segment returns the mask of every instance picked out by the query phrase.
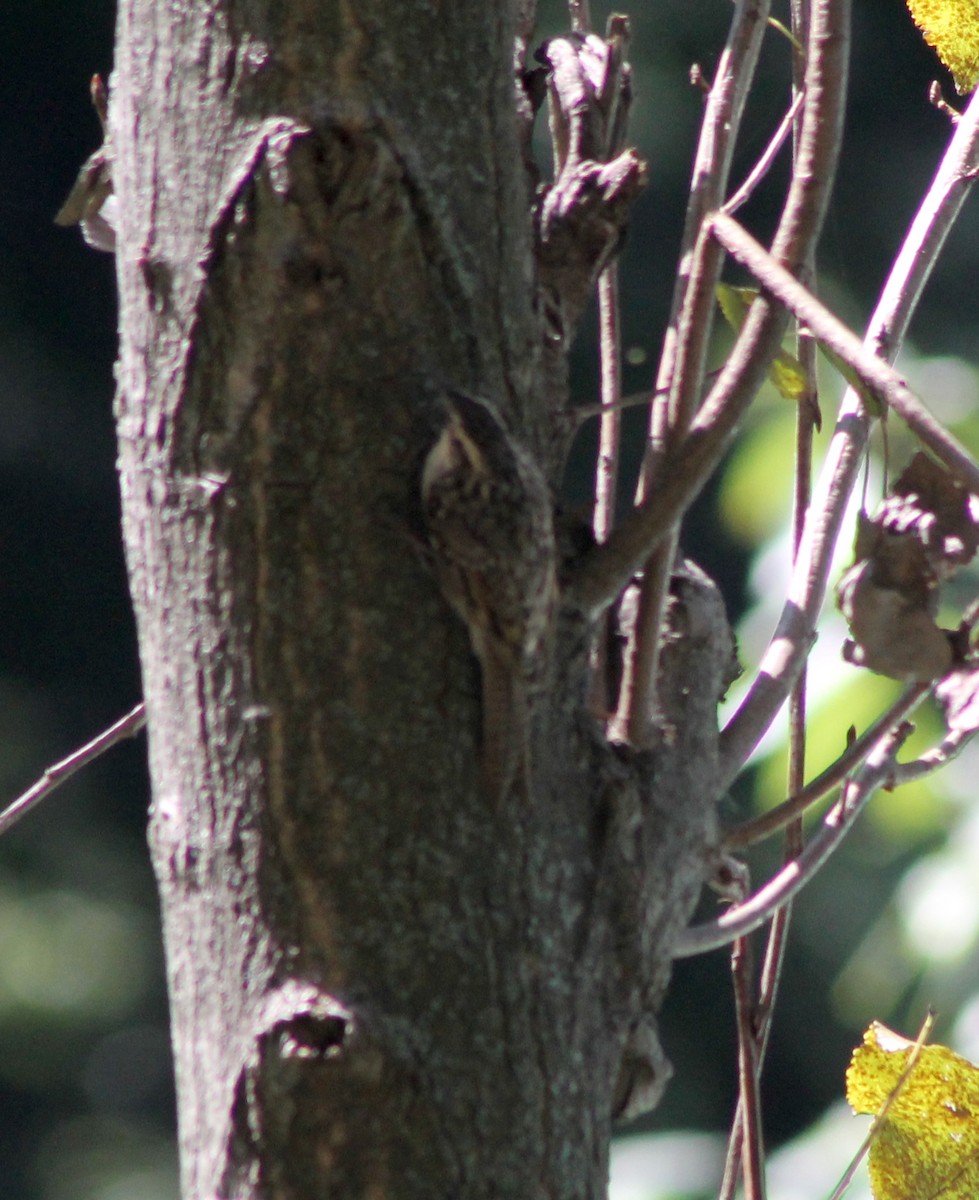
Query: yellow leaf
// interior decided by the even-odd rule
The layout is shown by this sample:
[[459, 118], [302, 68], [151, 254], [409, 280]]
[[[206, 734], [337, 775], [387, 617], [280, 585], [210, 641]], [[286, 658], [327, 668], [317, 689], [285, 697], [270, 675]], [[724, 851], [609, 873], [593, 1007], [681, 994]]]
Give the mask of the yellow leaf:
[[875, 1200], [973, 1200], [979, 1193], [979, 1068], [941, 1044], [919, 1047], [919, 1058], [898, 1092], [894, 1094], [915, 1044], [874, 1021], [864, 1036], [863, 1044], [855, 1050], [846, 1076], [847, 1098], [855, 1112], [877, 1115], [887, 1105], [870, 1147], [868, 1167]]
[[963, 95], [972, 92], [979, 81], [979, 0], [907, 0], [908, 9], [928, 44], [936, 50], [942, 62], [952, 73], [957, 91]]

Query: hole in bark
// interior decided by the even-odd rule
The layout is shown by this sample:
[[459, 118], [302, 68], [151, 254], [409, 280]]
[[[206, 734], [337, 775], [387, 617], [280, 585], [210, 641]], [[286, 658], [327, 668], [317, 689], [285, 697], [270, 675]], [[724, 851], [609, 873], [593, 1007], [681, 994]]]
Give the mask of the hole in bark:
[[306, 1016], [295, 1018], [282, 1027], [280, 1037], [280, 1053], [287, 1058], [333, 1058], [338, 1056], [342, 1050], [347, 1037], [349, 1022], [338, 1016], [322, 1018]]

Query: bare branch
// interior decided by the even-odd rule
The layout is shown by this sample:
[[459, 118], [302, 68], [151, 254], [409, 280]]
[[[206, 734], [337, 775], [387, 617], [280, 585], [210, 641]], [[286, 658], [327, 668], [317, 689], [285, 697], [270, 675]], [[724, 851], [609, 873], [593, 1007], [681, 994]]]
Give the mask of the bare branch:
[[929, 692], [931, 684], [916, 683], [907, 689], [893, 705], [858, 738], [854, 740], [836, 760], [808, 784], [798, 790], [774, 808], [737, 826], [726, 834], [723, 844], [725, 850], [733, 851], [755, 843], [785, 827], [802, 815], [815, 803], [843, 781], [848, 774], [864, 759], [876, 743], [918, 706]]
[[891, 362], [901, 347], [909, 323], [936, 261], [971, 189], [979, 169], [979, 92], [976, 92], [956, 124], [948, 147], [926, 196], [917, 211], [882, 292], [870, 326], [872, 342], [881, 356]]
[[737, 4], [725, 48], [720, 58], [709, 93], [695, 159], [670, 322], [659, 367], [656, 388], [671, 388], [659, 428], [655, 414], [650, 433], [650, 443], [638, 498], [641, 502], [648, 490], [664, 453], [687, 429], [700, 399], [705, 356], [713, 321], [714, 289], [723, 257], [704, 235], [703, 221], [720, 203], [726, 189], [732, 157], [748, 93], [751, 87], [770, 8], [769, 0], [753, 0]]
[[970, 743], [978, 731], [974, 729], [955, 729], [944, 738], [941, 743], [911, 762], [896, 764], [892, 781], [894, 787], [922, 778], [945, 766], [962, 752]]
[[740, 186], [722, 205], [721, 211], [732, 214], [745, 204], [761, 181], [765, 178], [792, 130], [793, 123], [801, 108], [804, 98], [804, 92], [800, 90], [794, 97], [790, 106], [761, 156]]
[[859, 814], [877, 789], [888, 784], [895, 771], [894, 757], [913, 729], [906, 721], [898, 729], [890, 731], [874, 749], [824, 820], [823, 827], [806, 847], [799, 858], [791, 860], [782, 870], [745, 902], [730, 909], [717, 919], [688, 929], [681, 935], [674, 950], [674, 958], [693, 956], [721, 947], [761, 926], [810, 882], [843, 841]]
[[[833, 553], [867, 439], [870, 421], [861, 397], [851, 387], [843, 398], [836, 427], [806, 524], [803, 545], [795, 566], [786, 603], [769, 647], [760, 664], [754, 683], [722, 734], [723, 777], [728, 785], [759, 741], [785, 699], [811, 645], [815, 623], [824, 600]], [[897, 354], [925, 284], [951, 226], [960, 211], [979, 157], [979, 97], [975, 96], [959, 122], [926, 197], [914, 219], [873, 313], [864, 344], [889, 361]]]
[[[813, 430], [820, 414], [815, 360], [816, 346], [809, 333], [798, 333], [797, 357], [809, 382], [806, 396], [796, 408], [796, 447], [792, 541], [793, 561], [799, 553], [805, 517], [811, 498]], [[776, 913], [769, 927], [753, 1016], [757, 1068], [759, 1076], [767, 1054], [775, 1003], [784, 965], [792, 916], [791, 902]], [[752, 1145], [752, 1136], [760, 1141], [762, 1134], [760, 1121], [756, 1132], [751, 1124], [750, 1099], [742, 1088], [730, 1130], [724, 1176], [718, 1200], [733, 1200], [746, 1140], [749, 1165], [761, 1151]], [[806, 719], [806, 670], [802, 669], [790, 697], [788, 787], [790, 793], [800, 791], [805, 781]], [[791, 109], [795, 138], [792, 155], [794, 161], [801, 132], [800, 104], [804, 93], [804, 62], [798, 54], [793, 59], [794, 100]], [[808, 0], [792, 0], [792, 35], [798, 44], [808, 43]], [[786, 828], [785, 858], [797, 858], [803, 848], [802, 818], [797, 818]], [[814, 247], [806, 267], [807, 278], [814, 274]], [[747, 1169], [745, 1173], [746, 1192], [750, 1187]], [[736, 956], [737, 941], [731, 957]]]
[[745, 1151], [741, 1165], [743, 1175], [746, 1200], [765, 1200], [764, 1144], [761, 1113], [760, 1076], [761, 1065], [753, 999], [753, 979], [751, 945], [750, 938], [744, 937], [735, 940], [732, 952], [732, 970], [738, 1038], [738, 1069], [739, 1091], [738, 1114], [740, 1118], [741, 1145]]
[[823, 342], [853, 369], [876, 398], [898, 413], [916, 436], [971, 492], [979, 494], [979, 465], [966, 448], [932, 415], [924, 404], [907, 385], [900, 373], [868, 349], [855, 334], [784, 268], [733, 218], [718, 212], [710, 219], [713, 233], [734, 258], [749, 269], [765, 290], [780, 301]]
[[[603, 269], [598, 281], [598, 305], [601, 405], [598, 454], [596, 468], [593, 528], [596, 541], [600, 543], [606, 540], [614, 525], [618, 493], [621, 428], [621, 343], [617, 262], [613, 261]], [[601, 619], [601, 626], [594, 640], [592, 679], [593, 705], [595, 712], [603, 717], [615, 700], [609, 695], [608, 652], [609, 643], [608, 626], [609, 614], [606, 610]]]
[[78, 771], [99, 757], [121, 741], [136, 736], [146, 724], [145, 706], [141, 701], [132, 710], [90, 741], [62, 760], [47, 768], [39, 780], [0, 813], [0, 836], [9, 831], [17, 822]]
[[[670, 454], [647, 500], [639, 505], [603, 545], [595, 548], [582, 560], [568, 596], [586, 612], [596, 614], [612, 603], [703, 486], [725, 449], [739, 421], [760, 386], [785, 329], [782, 314], [760, 298], [753, 306], [727, 363], [681, 445]], [[795, 267], [802, 262], [821, 228], [840, 143], [846, 80], [846, 58], [849, 0], [822, 0], [813, 15], [798, 165], [771, 252], [786, 266]]]
[[568, 4], [570, 21], [573, 32], [585, 34], [591, 32], [592, 27], [589, 0], [569, 0]]
[[[703, 231], [704, 219], [724, 195], [744, 107], [753, 80], [770, 6], [769, 0], [750, 0], [736, 5], [728, 37], [709, 92], [694, 164], [672, 309], [656, 380], [656, 393], [667, 393], [651, 407], [649, 439], [636, 499], [640, 506], [658, 485], [667, 453], [684, 438], [702, 394], [706, 352], [713, 320], [714, 289], [723, 256]], [[616, 722], [617, 733], [637, 745], [645, 744], [656, 708], [655, 690], [660, 650], [659, 636], [677, 541], [677, 529], [670, 529], [666, 543], [651, 547], [644, 567], [634, 634], [627, 648]]]
[[617, 263], [613, 262], [604, 269], [599, 278], [598, 285], [601, 380], [601, 413], [593, 524], [596, 540], [600, 542], [607, 538], [613, 526], [617, 493], [622, 396], [621, 391], [620, 336]]

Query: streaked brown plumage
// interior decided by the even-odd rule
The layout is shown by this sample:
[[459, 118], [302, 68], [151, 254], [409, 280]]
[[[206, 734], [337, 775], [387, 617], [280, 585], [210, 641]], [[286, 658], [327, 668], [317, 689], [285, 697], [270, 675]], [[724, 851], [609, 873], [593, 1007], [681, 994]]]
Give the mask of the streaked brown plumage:
[[488, 787], [498, 797], [512, 785], [518, 767], [527, 759], [528, 685], [546, 658], [556, 590], [553, 514], [548, 486], [531, 454], [513, 440], [495, 411], [487, 403], [460, 393], [447, 394], [448, 421], [424, 462], [421, 484], [423, 509], [440, 585], [445, 597], [465, 623], [482, 672], [483, 761]]

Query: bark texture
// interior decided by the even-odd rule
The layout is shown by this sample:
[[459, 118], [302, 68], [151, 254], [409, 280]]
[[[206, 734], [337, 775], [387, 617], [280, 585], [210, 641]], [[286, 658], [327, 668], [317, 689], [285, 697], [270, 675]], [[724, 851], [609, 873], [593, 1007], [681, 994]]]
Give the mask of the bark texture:
[[[465, 626], [442, 595], [421, 539], [419, 469], [445, 422], [440, 396], [450, 386], [488, 400], [557, 484], [568, 427], [563, 358], [585, 287], [615, 243], [642, 169], [634, 156], [605, 173], [581, 150], [574, 179], [597, 218], [572, 197], [535, 195], [526, 152], [532, 103], [514, 75], [514, 46], [530, 29], [527, 2], [436, 4], [405, 0], [121, 1], [111, 106], [121, 318], [117, 406], [125, 539], [141, 645], [153, 788], [150, 840], [161, 891], [176, 1058], [184, 1197], [602, 1197], [613, 1116], [650, 1106], [666, 1077], [654, 1026], [676, 932], [685, 925], [709, 861], [717, 784], [715, 704], [731, 673], [732, 645], [717, 591], [693, 568], [679, 571], [669, 611], [660, 745], [639, 757], [608, 745], [586, 710], [588, 623], [568, 606], [555, 610], [551, 674], [529, 708], [530, 779], [490, 803], [480, 763], [480, 678]], [[576, 222], [586, 230], [558, 264], [545, 239]], [[562, 530], [566, 559], [582, 540]]]

